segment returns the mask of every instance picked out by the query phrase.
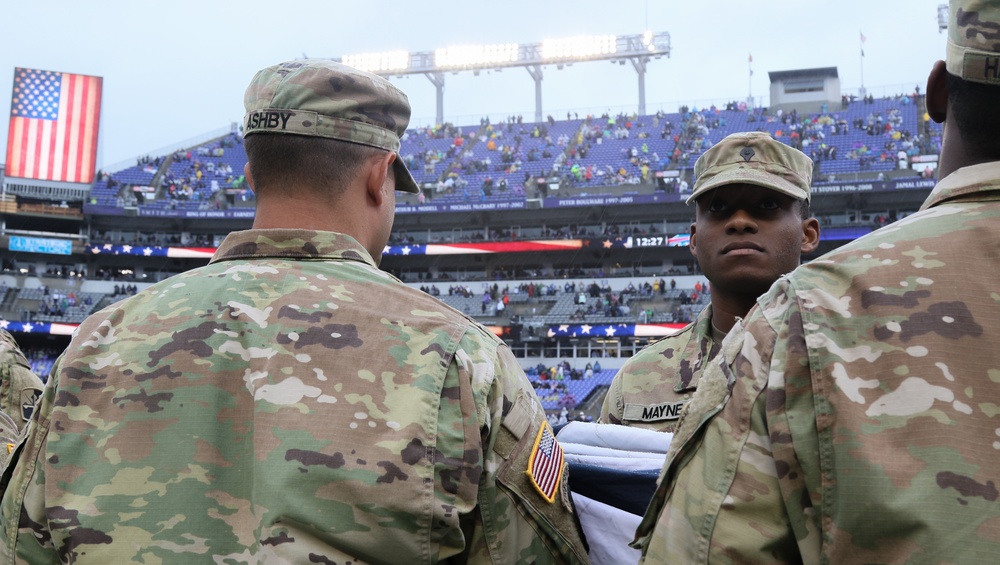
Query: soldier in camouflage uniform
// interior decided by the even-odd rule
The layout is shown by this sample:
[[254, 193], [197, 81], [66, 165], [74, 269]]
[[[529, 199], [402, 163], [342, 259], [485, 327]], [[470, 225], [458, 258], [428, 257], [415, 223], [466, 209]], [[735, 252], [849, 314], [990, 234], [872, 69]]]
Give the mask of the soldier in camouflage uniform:
[[956, 0], [951, 1], [947, 61], [937, 61], [929, 77], [926, 101], [931, 118], [944, 124], [944, 139], [938, 170], [940, 180], [919, 212], [813, 261], [778, 282], [724, 342], [718, 361], [708, 368], [679, 425], [653, 501], [636, 535], [646, 563], [996, 563], [1000, 554], [1000, 352], [1000, 294], [996, 276], [1000, 261], [1000, 111], [1000, 1]]
[[0, 507], [0, 562], [5, 563], [450, 563], [585, 563], [587, 555], [568, 494], [566, 467], [535, 393], [506, 345], [479, 324], [376, 268], [393, 221], [395, 190], [418, 191], [397, 153], [410, 115], [406, 96], [384, 79], [330, 61], [302, 60], [272, 66], [257, 73], [246, 93], [247, 177], [259, 200], [253, 229], [229, 235], [208, 265], [169, 279], [88, 318], [54, 368]]
[[678, 332], [651, 345], [630, 359], [616, 375], [602, 406], [600, 422], [673, 432], [684, 405], [694, 393], [706, 364], [717, 355], [722, 340], [738, 318], [744, 316], [778, 277], [798, 267], [802, 254], [814, 251], [819, 241], [819, 223], [809, 212], [809, 188], [814, 164], [805, 154], [780, 142], [763, 132], [733, 133], [704, 153], [695, 164], [696, 184], [687, 202], [696, 202], [696, 220], [691, 226], [690, 249], [711, 284], [712, 303], [704, 308], [696, 320]]
[[29, 419], [36, 400], [42, 391], [43, 383], [31, 370], [28, 362], [10, 333], [0, 328], [0, 470], [5, 467], [17, 442]]

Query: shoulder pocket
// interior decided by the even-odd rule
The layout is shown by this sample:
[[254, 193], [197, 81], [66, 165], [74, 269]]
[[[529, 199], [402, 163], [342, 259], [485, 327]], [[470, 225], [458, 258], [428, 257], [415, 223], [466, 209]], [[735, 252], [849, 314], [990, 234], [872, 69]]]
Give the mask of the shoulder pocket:
[[505, 417], [495, 450], [503, 459], [497, 474], [498, 486], [509, 493], [518, 511], [527, 518], [555, 553], [565, 556], [572, 562], [588, 563], [588, 549], [582, 534], [569, 491], [568, 468], [562, 450], [543, 412], [521, 391], [510, 412]]

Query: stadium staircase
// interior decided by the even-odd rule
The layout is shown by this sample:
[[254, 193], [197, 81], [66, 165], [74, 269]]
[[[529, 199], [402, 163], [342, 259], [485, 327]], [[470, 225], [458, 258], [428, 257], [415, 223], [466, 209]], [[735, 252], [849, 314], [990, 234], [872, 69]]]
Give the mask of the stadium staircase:
[[4, 312], [8, 312], [13, 310], [14, 303], [17, 297], [19, 289], [13, 288], [9, 288], [3, 290], [3, 296], [0, 300], [0, 311]]
[[156, 187], [156, 198], [160, 199], [165, 197], [165, 190], [162, 185], [162, 182], [174, 161], [174, 153], [170, 153], [162, 161], [151, 182], [151, 186]]
[[448, 161], [443, 170], [436, 180], [440, 182], [446, 181], [449, 175], [454, 171], [459, 177], [463, 176], [462, 166], [463, 160], [463, 153], [467, 151], [472, 151], [475, 146], [480, 143], [480, 138], [487, 135], [487, 127], [484, 123], [478, 129], [475, 136], [471, 139], [465, 136], [460, 136], [464, 139], [463, 144], [456, 152], [452, 159]]
[[595, 387], [585, 400], [577, 405], [573, 410], [581, 412], [590, 417], [595, 421], [599, 418], [601, 408], [610, 388], [610, 385], [600, 385]]
[[589, 126], [590, 121], [590, 117], [588, 117], [576, 132], [569, 136], [569, 141], [564, 151], [564, 162], [569, 162], [575, 153], [575, 149], [579, 146], [584, 133]]

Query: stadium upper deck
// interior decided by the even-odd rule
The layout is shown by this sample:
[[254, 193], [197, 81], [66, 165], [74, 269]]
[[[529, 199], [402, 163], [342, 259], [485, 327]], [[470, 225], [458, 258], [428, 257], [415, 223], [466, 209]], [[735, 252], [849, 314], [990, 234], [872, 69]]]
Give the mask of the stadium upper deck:
[[[528, 123], [515, 119], [495, 125], [484, 120], [478, 126], [418, 128], [406, 132], [400, 152], [423, 191], [420, 195], [398, 199], [399, 213], [524, 209], [530, 200], [548, 208], [558, 189], [560, 195], [638, 195], [644, 187], [657, 188], [665, 194], [677, 194], [692, 184], [691, 171], [697, 158], [717, 140], [737, 131], [767, 131], [778, 140], [801, 149], [816, 161], [814, 185], [866, 178], [873, 181], [920, 176], [924, 172], [913, 161], [939, 152], [940, 126], [924, 121], [919, 97], [899, 96], [887, 99], [845, 101], [843, 108], [809, 115], [741, 109], [734, 103], [725, 109], [712, 108], [646, 116], [606, 116]], [[252, 217], [252, 194], [247, 190], [242, 173], [247, 158], [236, 133], [200, 146], [146, 160], [130, 168], [104, 175], [96, 182], [84, 211], [96, 215], [123, 215], [128, 208], [145, 217]]]
[[[934, 182], [912, 168], [900, 170], [899, 151], [908, 165], [923, 155], [936, 155], [940, 129], [922, 129], [920, 99], [900, 98], [852, 102], [837, 111], [802, 116], [742, 110], [735, 105], [651, 116], [608, 116], [529, 123], [506, 122], [463, 127], [415, 128], [407, 134], [402, 151], [424, 193], [400, 198], [393, 239], [385, 251], [382, 266], [412, 285], [438, 290], [444, 299], [506, 333], [529, 356], [574, 356], [608, 348], [623, 356], [645, 342], [649, 324], [681, 323], [695, 313], [699, 303], [687, 304], [680, 296], [698, 281], [696, 264], [683, 245], [692, 211], [681, 203], [695, 159], [714, 142], [735, 131], [763, 129], [786, 143], [799, 145], [818, 162], [812, 211], [824, 219], [823, 252], [917, 209]], [[134, 167], [111, 173], [96, 183], [82, 210], [25, 199], [2, 211], [7, 229], [73, 240], [65, 256], [8, 247], [2, 251], [8, 289], [0, 303], [4, 319], [58, 325], [118, 298], [113, 287], [122, 283], [143, 285], [205, 263], [225, 233], [250, 226], [254, 202], [241, 177], [246, 158], [239, 135], [233, 134], [182, 151], [143, 159]], [[608, 294], [577, 304], [564, 284], [589, 285], [593, 280], [614, 290], [624, 308], [605, 310]], [[677, 293], [620, 295], [629, 284], [639, 287], [677, 278]], [[510, 304], [499, 314], [495, 297], [483, 308], [482, 295], [496, 282], [510, 289]], [[531, 296], [522, 288], [543, 282], [557, 293]], [[472, 290], [472, 296], [447, 296], [447, 288], [458, 283]], [[60, 292], [58, 301], [36, 296], [41, 284]], [[84, 307], [62, 308], [71, 290]], [[584, 326], [601, 334], [582, 345]], [[70, 279], [45, 272], [75, 273]]]

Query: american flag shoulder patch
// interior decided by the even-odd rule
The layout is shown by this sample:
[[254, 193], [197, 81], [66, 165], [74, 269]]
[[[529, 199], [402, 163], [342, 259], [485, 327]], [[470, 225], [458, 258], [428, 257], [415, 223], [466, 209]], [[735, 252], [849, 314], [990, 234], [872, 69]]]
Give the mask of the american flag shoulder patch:
[[563, 473], [564, 463], [564, 453], [548, 423], [543, 421], [535, 440], [529, 459], [527, 474], [535, 488], [547, 502], [552, 503], [555, 499]]

